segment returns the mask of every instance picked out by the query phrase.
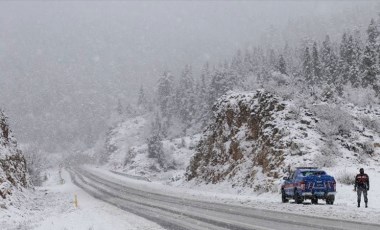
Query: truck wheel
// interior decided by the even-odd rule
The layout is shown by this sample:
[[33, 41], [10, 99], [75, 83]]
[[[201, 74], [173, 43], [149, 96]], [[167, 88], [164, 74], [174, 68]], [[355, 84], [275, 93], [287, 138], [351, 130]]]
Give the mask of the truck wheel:
[[281, 195], [282, 193], [282, 203], [287, 203], [289, 201], [286, 196], [285, 192], [282, 188]]
[[318, 198], [315, 197], [311, 199], [311, 203], [314, 204], [318, 204]]
[[303, 203], [303, 197], [298, 194], [296, 189], [294, 192], [294, 198], [296, 203], [299, 204]]
[[326, 204], [331, 205], [333, 205], [335, 200], [335, 196], [330, 196], [326, 198]]

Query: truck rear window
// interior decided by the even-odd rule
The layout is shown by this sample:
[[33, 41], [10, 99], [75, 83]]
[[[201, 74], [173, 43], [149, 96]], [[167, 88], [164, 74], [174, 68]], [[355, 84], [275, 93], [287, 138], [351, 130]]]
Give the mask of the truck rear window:
[[327, 174], [323, 171], [304, 171], [300, 173], [303, 175], [301, 176], [316, 176], [325, 175]]

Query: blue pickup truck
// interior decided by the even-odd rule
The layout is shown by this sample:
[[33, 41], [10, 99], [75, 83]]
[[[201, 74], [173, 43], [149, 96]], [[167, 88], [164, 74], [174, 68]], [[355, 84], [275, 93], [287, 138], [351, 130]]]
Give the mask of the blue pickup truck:
[[284, 177], [284, 181], [281, 187], [282, 202], [285, 203], [289, 201], [289, 199], [294, 199], [297, 204], [303, 203], [304, 199], [310, 199], [313, 204], [317, 204], [319, 199], [325, 200], [326, 204], [333, 205], [335, 200], [336, 188], [336, 182], [334, 178], [326, 173], [326, 172], [315, 167], [297, 167], [295, 171], [291, 173], [290, 177]]

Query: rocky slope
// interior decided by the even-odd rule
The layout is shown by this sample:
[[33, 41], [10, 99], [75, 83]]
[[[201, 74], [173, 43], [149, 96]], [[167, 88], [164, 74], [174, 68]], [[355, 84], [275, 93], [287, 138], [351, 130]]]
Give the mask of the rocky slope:
[[24, 157], [18, 147], [16, 139], [14, 138], [10, 129], [8, 125], [7, 120], [4, 114], [0, 110], [0, 199], [6, 199], [15, 191], [19, 191], [29, 186], [29, 181], [26, 166], [26, 162]]
[[[311, 166], [328, 167], [333, 166], [335, 161], [344, 161], [359, 162], [361, 158], [377, 160], [380, 154], [379, 145], [379, 137], [374, 127], [379, 120], [374, 107], [370, 113], [375, 116], [369, 117], [365, 113], [366, 109], [355, 109], [347, 105], [338, 107], [323, 103], [313, 105], [306, 109], [290, 101], [284, 100], [265, 91], [243, 93], [232, 93], [224, 96], [218, 100], [214, 107], [214, 114], [210, 125], [204, 133], [201, 140], [186, 172], [186, 179], [198, 183], [210, 183], [217, 184], [225, 181], [235, 187], [251, 187], [254, 191], [265, 192], [277, 189], [276, 184], [288, 173], [288, 169], [297, 166]], [[364, 129], [363, 120], [365, 116], [368, 124]]]

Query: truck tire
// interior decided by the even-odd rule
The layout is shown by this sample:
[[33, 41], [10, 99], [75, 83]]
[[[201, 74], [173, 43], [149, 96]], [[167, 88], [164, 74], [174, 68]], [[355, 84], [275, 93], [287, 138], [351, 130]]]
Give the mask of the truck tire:
[[335, 196], [328, 196], [326, 199], [326, 204], [331, 205], [333, 205], [335, 200]]
[[314, 204], [318, 204], [318, 198], [317, 197], [313, 197], [311, 200], [311, 203]]
[[285, 191], [282, 189], [281, 192], [282, 199], [282, 203], [286, 203], [290, 200], [288, 199], [287, 199]]
[[303, 203], [304, 200], [303, 197], [298, 194], [297, 190], [294, 190], [294, 199], [297, 204], [299, 204]]

